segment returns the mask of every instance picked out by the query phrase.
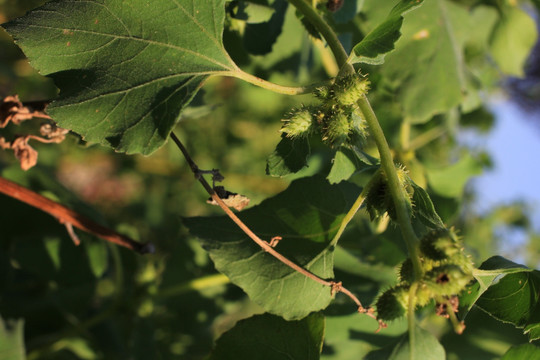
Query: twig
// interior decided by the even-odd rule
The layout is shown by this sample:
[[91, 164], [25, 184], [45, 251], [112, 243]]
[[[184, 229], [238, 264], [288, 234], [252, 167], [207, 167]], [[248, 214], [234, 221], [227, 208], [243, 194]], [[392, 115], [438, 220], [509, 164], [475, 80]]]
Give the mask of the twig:
[[137, 242], [130, 238], [101, 225], [74, 211], [60, 204], [6, 179], [0, 176], [0, 192], [6, 195], [39, 209], [58, 219], [59, 222], [71, 227], [75, 227], [99, 237], [105, 240], [127, 248], [141, 254], [154, 253], [154, 247], [152, 243], [145, 244]]
[[70, 237], [76, 246], [80, 245], [81, 242], [79, 238], [75, 232], [74, 233], [73, 225], [70, 223], [66, 222], [64, 224]]
[[271, 246], [269, 242], [265, 241], [260, 238], [246, 225], [240, 220], [232, 210], [228, 207], [204, 178], [201, 173], [198, 167], [191, 157], [182, 143], [172, 131], [170, 136], [183, 154], [195, 176], [200, 182], [211, 197], [233, 221], [238, 227], [266, 252], [273, 256], [285, 265], [318, 283], [331, 288], [332, 293], [342, 292], [353, 300], [358, 305], [358, 312], [374, 317], [373, 313], [368, 309], [364, 308], [358, 298], [348, 290], [341, 285], [341, 282], [332, 281], [328, 281], [321, 278], [293, 262], [278, 252]]

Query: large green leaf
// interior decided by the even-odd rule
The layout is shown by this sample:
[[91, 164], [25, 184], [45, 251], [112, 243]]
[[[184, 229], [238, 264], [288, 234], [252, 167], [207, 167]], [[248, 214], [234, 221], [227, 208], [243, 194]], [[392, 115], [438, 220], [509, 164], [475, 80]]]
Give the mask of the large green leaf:
[[466, 9], [452, 2], [444, 0], [432, 0], [425, 3], [410, 16], [402, 27], [403, 37], [396, 43], [396, 50], [387, 56], [382, 70], [390, 84], [395, 88], [402, 106], [406, 120], [412, 123], [422, 123], [428, 121], [433, 115], [445, 112], [460, 104], [464, 98], [466, 85], [462, 49], [454, 35], [453, 29], [469, 21], [469, 16]]
[[540, 347], [536, 346], [532, 344], [522, 344], [524, 345], [515, 346], [509, 349], [501, 359], [502, 360], [521, 360], [525, 359], [530, 360], [540, 360]]
[[60, 90], [58, 98], [46, 110], [59, 125], [79, 133], [88, 141], [109, 145], [121, 152], [150, 154], [164, 143], [181, 112], [209, 76], [218, 72], [230, 71], [236, 68], [222, 45], [222, 37], [224, 18], [224, 0], [178, 0], [134, 1], [110, 0], [85, 1], [73, 0], [55, 0], [4, 26], [41, 74], [52, 77]]
[[454, 164], [448, 166], [437, 168], [427, 168], [426, 170], [429, 184], [433, 191], [442, 196], [452, 198], [462, 196], [464, 187], [473, 175], [479, 175], [482, 171], [482, 164], [467, 153]]
[[430, 360], [444, 360], [446, 357], [444, 349], [437, 339], [429, 332], [419, 327], [416, 326], [413, 346], [411, 346], [409, 334], [407, 333], [403, 335], [395, 345], [386, 347], [368, 354], [365, 360], [411, 360], [415, 359]]
[[400, 30], [403, 22], [403, 14], [416, 8], [422, 4], [423, 0], [401, 0], [391, 11], [385, 20], [374, 29], [366, 35], [362, 41], [355, 45], [349, 59], [350, 63], [382, 64], [386, 54], [394, 49], [395, 42], [400, 38], [401, 34]]
[[[277, 251], [320, 277], [326, 279], [333, 279], [333, 253], [335, 245], [331, 242], [339, 227], [341, 221], [360, 192], [357, 186], [344, 182], [337, 185], [330, 185], [322, 176], [295, 180], [287, 190], [253, 208], [239, 214], [240, 218], [260, 237], [268, 240], [276, 235], [283, 238], [276, 247]], [[286, 319], [300, 319], [312, 312], [325, 308], [332, 299], [331, 289], [324, 286], [291, 269], [264, 251], [249, 238], [227, 216], [190, 218], [183, 220], [191, 233], [199, 237], [204, 248], [208, 251], [218, 270], [226, 275], [246, 292], [252, 300], [264, 307], [267, 312], [282, 316]]]
[[506, 74], [522, 77], [524, 74], [524, 65], [537, 39], [537, 28], [535, 22], [531, 16], [514, 4], [513, 6], [505, 6], [504, 11], [501, 11], [501, 17], [494, 28], [490, 42], [490, 49], [494, 59], [501, 70]]
[[5, 322], [0, 316], [0, 359], [5, 360], [23, 360], [26, 358], [25, 353], [24, 341], [23, 322], [22, 320], [12, 321]]
[[470, 309], [475, 305], [493, 317], [503, 322], [511, 323], [517, 327], [522, 328], [532, 341], [540, 338], [540, 315], [538, 311], [540, 304], [540, 277], [539, 272], [521, 265], [512, 262], [500, 256], [494, 256], [484, 262], [473, 274], [477, 282], [469, 286], [460, 297], [460, 317], [464, 318]]
[[325, 319], [322, 314], [316, 313], [298, 321], [287, 321], [277, 316], [266, 314], [260, 315], [238, 322], [234, 328], [224, 334], [217, 340], [215, 348], [210, 356], [210, 360], [229, 360], [246, 359], [269, 360], [291, 359], [300, 360], [319, 360], [323, 340]]

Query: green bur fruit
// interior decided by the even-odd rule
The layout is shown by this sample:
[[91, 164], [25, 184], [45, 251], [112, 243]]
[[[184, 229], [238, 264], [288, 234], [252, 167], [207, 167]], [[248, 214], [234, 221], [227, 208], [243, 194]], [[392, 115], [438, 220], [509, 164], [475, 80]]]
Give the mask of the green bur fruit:
[[285, 122], [283, 126], [280, 130], [280, 132], [284, 133], [287, 137], [292, 138], [304, 137], [310, 134], [313, 121], [313, 117], [311, 109], [306, 107], [303, 107], [299, 109], [294, 109], [283, 121]]
[[434, 260], [446, 260], [461, 252], [461, 246], [455, 234], [447, 229], [438, 229], [430, 232], [423, 237], [420, 242], [420, 249], [427, 258]]
[[323, 139], [329, 142], [333, 146], [337, 147], [347, 142], [351, 129], [351, 125], [350, 116], [342, 112], [338, 112], [333, 114], [329, 117], [327, 126], [324, 133]]
[[410, 284], [414, 281], [414, 271], [412, 262], [410, 258], [407, 258], [401, 265], [399, 269], [399, 276], [400, 282]]
[[355, 105], [360, 99], [363, 96], [368, 93], [369, 87], [369, 81], [355, 74], [337, 79], [332, 89], [335, 101], [342, 106], [351, 106]]
[[405, 315], [407, 311], [409, 296], [408, 292], [410, 287], [403, 285], [399, 285], [389, 289], [379, 296], [376, 303], [377, 315], [378, 319], [385, 321], [390, 321], [401, 317]]
[[467, 273], [459, 266], [452, 264], [447, 264], [432, 269], [432, 270], [425, 274], [425, 283], [429, 289], [433, 292], [434, 295], [445, 296], [458, 295], [472, 279], [472, 275]]
[[[373, 220], [383, 215], [387, 212], [390, 218], [395, 221], [397, 217], [394, 203], [389, 189], [387, 183], [387, 179], [382, 171], [378, 171], [366, 186], [367, 187], [365, 204], [371, 219]], [[405, 199], [407, 203], [407, 207], [412, 211], [412, 204], [411, 199], [414, 193], [411, 181], [404, 169], [398, 167], [397, 172], [399, 183], [405, 191]]]

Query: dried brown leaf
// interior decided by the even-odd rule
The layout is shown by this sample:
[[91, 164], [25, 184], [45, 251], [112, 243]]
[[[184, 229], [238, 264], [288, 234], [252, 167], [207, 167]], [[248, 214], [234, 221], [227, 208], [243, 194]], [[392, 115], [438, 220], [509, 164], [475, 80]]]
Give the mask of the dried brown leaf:
[[23, 106], [18, 97], [18, 95], [13, 96], [9, 96], [3, 99], [2, 103], [0, 105], [0, 128], [4, 128], [10, 121], [17, 125], [24, 121], [32, 118], [33, 114], [28, 108]]
[[58, 127], [56, 124], [52, 123], [45, 123], [41, 125], [40, 130], [41, 135], [46, 137], [47, 138], [52, 140], [52, 142], [58, 143], [62, 142], [65, 138], [66, 134], [70, 131], [69, 130]]
[[38, 152], [28, 144], [29, 136], [23, 136], [17, 138], [12, 142], [11, 147], [14, 151], [15, 156], [19, 161], [22, 169], [26, 171], [36, 165], [38, 156]]
[[9, 149], [11, 148], [11, 144], [10, 142], [6, 142], [5, 138], [1, 137], [0, 138], [0, 148], [2, 148], [4, 150]]
[[[235, 193], [228, 191], [222, 186], [217, 186], [213, 188], [216, 193], [223, 201], [228, 207], [232, 207], [238, 211], [240, 211], [245, 208], [249, 204], [250, 200], [248, 197]], [[218, 205], [214, 199], [210, 198], [207, 201], [208, 204], [214, 205]]]

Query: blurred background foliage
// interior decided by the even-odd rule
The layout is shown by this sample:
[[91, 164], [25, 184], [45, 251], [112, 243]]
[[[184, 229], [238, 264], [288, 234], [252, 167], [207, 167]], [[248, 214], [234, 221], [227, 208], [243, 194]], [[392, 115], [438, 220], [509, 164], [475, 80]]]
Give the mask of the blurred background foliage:
[[[0, 194], [0, 313], [5, 322], [0, 324], [29, 359], [204, 359], [216, 338], [239, 320], [263, 311], [215, 270], [205, 251], [181, 224], [182, 217], [217, 214], [220, 210], [205, 203], [207, 196], [193, 176], [177, 148], [170, 142], [152, 156], [126, 156], [100, 147], [86, 145], [73, 135], [60, 145], [36, 144], [40, 159], [36, 167], [24, 173], [10, 151], [0, 152], [1, 175], [101, 220], [105, 224], [136, 239], [156, 244], [156, 254], [141, 256], [81, 233], [82, 246], [74, 246], [62, 225], [48, 215]], [[534, 268], [540, 265], [539, 238], [528, 217], [528, 204], [516, 203], [494, 209], [485, 215], [473, 212], [475, 194], [466, 182], [490, 166], [490, 154], [465, 148], [457, 141], [463, 127], [489, 133], [494, 117], [481, 105], [491, 91], [505, 91], [532, 109], [538, 104], [539, 48], [528, 57], [533, 37], [529, 37], [531, 17], [512, 1], [444, 1], [451, 16], [466, 16], [453, 19], [456, 39], [463, 47], [463, 60], [467, 67], [462, 74], [441, 75], [445, 68], [427, 75], [428, 68], [421, 56], [426, 50], [405, 51], [406, 45], [389, 55], [385, 67], [364, 66], [372, 82], [371, 100], [399, 162], [405, 164], [415, 182], [428, 189], [438, 212], [448, 226], [455, 226], [477, 264], [504, 249], [508, 229], [522, 229], [527, 235], [526, 245], [503, 255]], [[307, 169], [283, 179], [265, 176], [266, 159], [280, 139], [280, 119], [290, 108], [314, 101], [310, 96], [286, 97], [228, 78], [211, 78], [179, 121], [176, 131], [202, 169], [220, 168], [228, 189], [249, 196], [253, 205], [284, 190], [292, 179], [330, 171], [333, 151], [314, 141]], [[294, 10], [284, 0], [229, 3], [225, 44], [235, 61], [246, 71], [279, 84], [310, 84], [335, 75], [337, 70], [324, 43], [307, 35]], [[407, 257], [397, 228], [382, 221], [373, 225], [362, 212], [344, 235], [336, 252], [336, 276], [367, 305], [372, 302], [378, 292], [395, 282], [395, 266]], [[500, 357], [511, 345], [527, 342], [521, 331], [474, 310], [468, 317], [465, 336], [455, 335], [447, 321], [426, 310], [420, 324], [436, 334], [446, 348], [448, 359], [491, 359]], [[328, 309], [322, 359], [357, 359], [371, 350], [388, 344], [407, 329], [402, 321], [375, 335], [376, 322], [357, 314], [349, 300], [339, 295]], [[5, 31], [0, 31], [0, 98], [17, 93], [25, 104], [51, 100], [57, 93], [53, 83], [35, 73]], [[342, 10], [327, 15], [348, 50], [388, 13], [394, 1], [346, 0]], [[423, 112], [409, 112], [410, 122], [403, 122], [403, 108], [418, 109], [457, 88], [475, 89], [463, 104], [456, 100], [441, 114], [433, 116], [429, 107]], [[0, 0], [0, 24], [21, 15], [45, 1]], [[37, 131], [39, 123], [26, 122], [23, 129], [10, 125], [0, 132], [6, 139], [17, 133]], [[513, 51], [507, 51], [503, 34], [515, 31], [527, 39]], [[415, 30], [415, 23], [426, 20], [412, 15], [405, 20], [404, 35]], [[368, 169], [357, 173], [350, 180], [362, 185], [370, 175]], [[522, 4], [530, 14], [537, 14], [537, 2]], [[376, 156], [375, 147], [367, 141], [365, 152]], [[423, 97], [435, 85], [439, 92], [432, 98]], [[504, 21], [497, 20], [497, 12], [508, 15]], [[453, 84], [456, 76], [464, 83]]]

